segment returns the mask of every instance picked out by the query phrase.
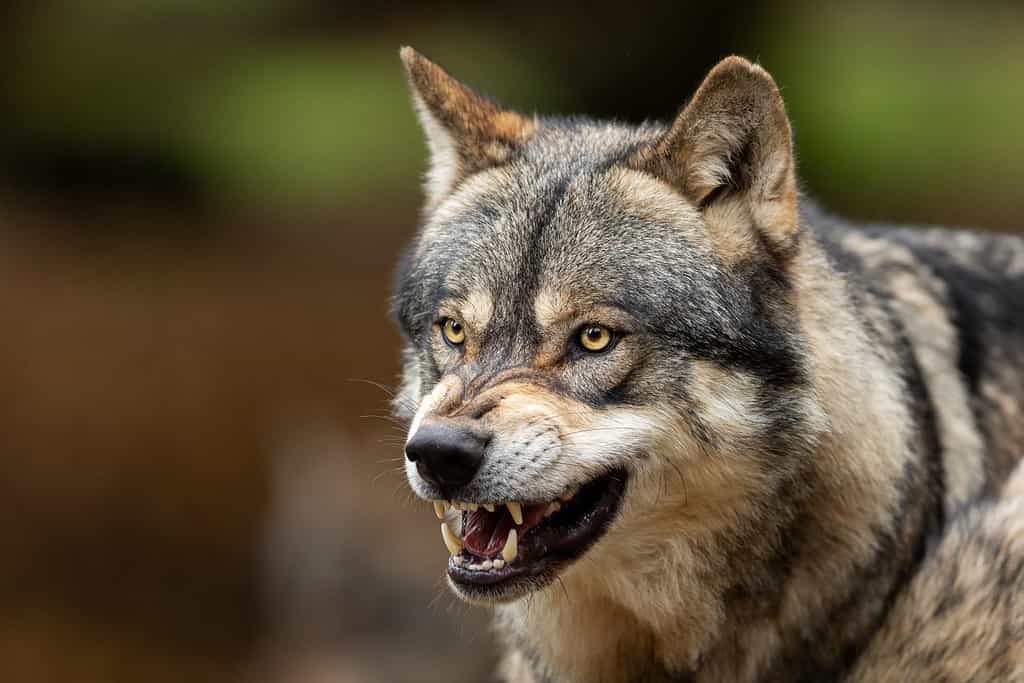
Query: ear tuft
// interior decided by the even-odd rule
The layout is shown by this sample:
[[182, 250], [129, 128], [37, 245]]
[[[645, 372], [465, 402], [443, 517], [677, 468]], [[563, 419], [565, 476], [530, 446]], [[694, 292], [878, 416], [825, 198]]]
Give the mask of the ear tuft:
[[514, 151], [531, 137], [537, 126], [533, 120], [501, 107], [463, 84], [412, 48], [407, 46], [401, 48], [400, 55], [406, 70], [416, 109], [431, 152], [431, 166], [427, 176], [428, 207], [434, 205], [455, 189], [459, 182], [472, 174], [503, 163], [509, 159]]
[[747, 207], [756, 226], [778, 247], [786, 247], [797, 231], [797, 198], [791, 129], [779, 89], [768, 72], [742, 57], [729, 56], [714, 67], [667, 132], [654, 144], [640, 151], [631, 163], [634, 167], [658, 177], [672, 185], [698, 206], [704, 209], [726, 197], [733, 201], [741, 200]]

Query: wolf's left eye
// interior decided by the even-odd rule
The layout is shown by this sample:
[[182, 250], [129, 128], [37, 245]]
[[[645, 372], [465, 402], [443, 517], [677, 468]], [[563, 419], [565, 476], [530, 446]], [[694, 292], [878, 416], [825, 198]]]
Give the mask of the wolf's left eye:
[[445, 339], [451, 346], [458, 346], [464, 343], [466, 336], [465, 329], [461, 322], [452, 318], [447, 318], [443, 321], [442, 328], [442, 332]]
[[579, 343], [587, 351], [596, 353], [605, 350], [611, 342], [613, 337], [612, 332], [606, 327], [599, 325], [587, 325], [580, 330], [579, 337]]

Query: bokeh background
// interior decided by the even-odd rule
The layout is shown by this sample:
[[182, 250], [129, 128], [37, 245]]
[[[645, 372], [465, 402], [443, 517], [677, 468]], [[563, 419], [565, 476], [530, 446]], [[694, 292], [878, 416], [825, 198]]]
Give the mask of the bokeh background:
[[734, 51], [758, 59], [775, 74], [791, 109], [806, 192], [853, 219], [966, 225], [1011, 232], [1024, 224], [1024, 5], [767, 2], [552, 5], [531, 0], [482, 7], [453, 2], [395, 2], [363, 7], [329, 0], [36, 0], [0, 5], [0, 679], [7, 681], [487, 681], [495, 656], [482, 613], [455, 603], [442, 588], [443, 549], [431, 509], [410, 498], [401, 473], [400, 428], [387, 421], [387, 387], [395, 381], [398, 336], [386, 313], [389, 281], [397, 253], [415, 228], [425, 150], [407, 99], [396, 49], [410, 43], [480, 89], [526, 111], [589, 114], [635, 121], [670, 117], [717, 59]]

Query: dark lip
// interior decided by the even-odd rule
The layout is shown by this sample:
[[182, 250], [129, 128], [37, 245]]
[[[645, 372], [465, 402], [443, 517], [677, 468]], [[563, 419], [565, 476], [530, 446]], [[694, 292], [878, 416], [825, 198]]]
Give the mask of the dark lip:
[[455, 558], [450, 558], [447, 570], [448, 576], [456, 591], [468, 600], [486, 602], [513, 600], [530, 591], [538, 589], [552, 582], [562, 570], [581, 556], [601, 538], [618, 515], [628, 476], [624, 470], [615, 470], [592, 480], [583, 486], [575, 499], [576, 506], [570, 505], [534, 529], [530, 530], [519, 543], [519, 554], [516, 559], [501, 569], [479, 570], [468, 569], [466, 565], [471, 558], [463, 552], [463, 565], [455, 564]]

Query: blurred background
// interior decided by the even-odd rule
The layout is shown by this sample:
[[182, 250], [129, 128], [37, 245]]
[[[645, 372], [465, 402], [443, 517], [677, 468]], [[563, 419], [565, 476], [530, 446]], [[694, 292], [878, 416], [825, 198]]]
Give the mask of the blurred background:
[[29, 0], [0, 5], [0, 679], [7, 681], [488, 681], [495, 657], [483, 614], [448, 597], [441, 577], [446, 556], [430, 507], [411, 499], [401, 473], [401, 429], [387, 421], [387, 388], [396, 380], [398, 335], [387, 315], [390, 276], [397, 253], [415, 228], [425, 150], [407, 99], [396, 49], [409, 43], [483, 91], [527, 112], [578, 113], [635, 121], [671, 116], [718, 58], [734, 52], [760, 60], [779, 80], [793, 118], [805, 188], [831, 209], [855, 219], [955, 224], [1012, 232], [1024, 225], [1024, 4], [938, 4], [756, 2], [747, 5], [695, 2], [559, 5], [529, 0], [487, 7], [453, 2], [398, 2], [363, 8], [328, 0]]

